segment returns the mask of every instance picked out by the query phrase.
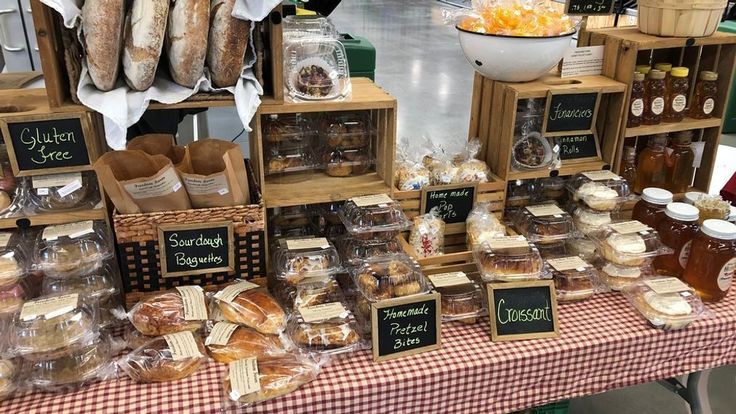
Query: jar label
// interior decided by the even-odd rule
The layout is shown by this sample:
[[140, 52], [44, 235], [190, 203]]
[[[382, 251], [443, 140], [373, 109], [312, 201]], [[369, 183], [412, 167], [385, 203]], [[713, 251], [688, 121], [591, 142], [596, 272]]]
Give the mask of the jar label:
[[736, 272], [736, 258], [731, 258], [722, 268], [718, 275], [717, 282], [719, 288], [723, 291], [727, 291], [730, 287], [732, 283], [734, 275]]
[[644, 102], [642, 98], [634, 99], [631, 103], [631, 114], [637, 117], [641, 116], [643, 114], [644, 106]]
[[703, 110], [704, 114], [710, 114], [714, 110], [715, 104], [714, 99], [712, 98], [708, 98], [704, 101], [703, 106]]
[[676, 95], [673, 99], [672, 104], [672, 108], [675, 112], [679, 113], [684, 111], [686, 107], [687, 101], [687, 99], [685, 95], [679, 94], [681, 95]]
[[665, 103], [664, 99], [661, 97], [657, 97], [652, 101], [651, 106], [651, 110], [653, 114], [657, 115], [661, 115], [664, 109]]
[[692, 241], [693, 240], [689, 240], [685, 245], [684, 244], [680, 252], [678, 260], [680, 265], [683, 269], [686, 267], [689, 257], [691, 249]]

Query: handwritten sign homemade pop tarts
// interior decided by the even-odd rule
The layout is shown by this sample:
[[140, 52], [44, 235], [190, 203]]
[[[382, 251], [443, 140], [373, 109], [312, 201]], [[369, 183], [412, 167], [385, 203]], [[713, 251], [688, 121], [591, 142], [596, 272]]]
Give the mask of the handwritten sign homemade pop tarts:
[[161, 271], [162, 278], [171, 277], [234, 271], [234, 250], [233, 227], [232, 222], [216, 222], [212, 223], [190, 224], [172, 224], [162, 225], [158, 227]]
[[595, 129], [595, 122], [596, 121], [600, 98], [600, 94], [598, 90], [576, 90], [570, 91], [559, 91], [549, 90], [547, 98], [546, 115], [544, 119], [543, 134], [545, 137], [578, 134], [585, 134], [592, 133]]
[[372, 310], [371, 321], [372, 325], [373, 359], [378, 362], [438, 349], [441, 347], [441, 318], [440, 295], [436, 293], [432, 293], [385, 300], [372, 304]]
[[428, 213], [434, 208], [447, 225], [460, 223], [464, 224], [475, 203], [477, 190], [477, 183], [472, 184], [464, 184], [437, 186], [422, 189], [420, 211], [424, 214]]

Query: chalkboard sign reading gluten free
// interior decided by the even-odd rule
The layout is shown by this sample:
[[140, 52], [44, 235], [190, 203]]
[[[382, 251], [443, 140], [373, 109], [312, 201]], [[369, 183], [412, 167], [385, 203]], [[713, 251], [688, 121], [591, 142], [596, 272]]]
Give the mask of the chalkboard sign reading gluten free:
[[380, 301], [372, 305], [372, 327], [373, 357], [374, 361], [382, 361], [432, 350], [439, 349], [441, 345], [441, 328], [440, 295], [435, 293], [410, 296]]
[[45, 173], [71, 171], [77, 167], [90, 165], [90, 158], [81, 117], [72, 115], [71, 117], [56, 119], [50, 119], [36, 120], [36, 117], [14, 121], [8, 120], [2, 122], [2, 128], [6, 143], [12, 151], [11, 159], [17, 175], [27, 175], [31, 172], [41, 170]]
[[599, 149], [599, 143], [595, 134], [583, 134], [579, 135], [570, 135], [557, 137], [557, 142], [560, 148], [559, 152], [560, 157], [563, 161], [578, 161], [596, 159], [600, 158]]
[[559, 336], [559, 325], [557, 315], [556, 293], [552, 280], [546, 281], [537, 281], [506, 283], [492, 283], [487, 285], [489, 311], [491, 326], [491, 341], [503, 341], [554, 337]]
[[424, 214], [428, 213], [434, 208], [446, 224], [465, 223], [468, 215], [472, 209], [476, 199], [477, 187], [477, 183], [473, 184], [466, 184], [438, 186], [422, 189], [421, 206], [420, 211]]
[[615, 0], [566, 0], [565, 13], [569, 15], [609, 15], [613, 13], [613, 11]]
[[234, 271], [234, 250], [233, 227], [231, 222], [215, 222], [211, 223], [178, 224], [159, 225], [159, 248], [162, 277], [172, 277]]
[[597, 114], [599, 99], [599, 94], [597, 91], [591, 92], [579, 92], [577, 89], [574, 93], [554, 91], [549, 91], [547, 99], [547, 106], [546, 115], [544, 123], [545, 136], [551, 136], [568, 135], [572, 133], [584, 134], [593, 132], [594, 124]]

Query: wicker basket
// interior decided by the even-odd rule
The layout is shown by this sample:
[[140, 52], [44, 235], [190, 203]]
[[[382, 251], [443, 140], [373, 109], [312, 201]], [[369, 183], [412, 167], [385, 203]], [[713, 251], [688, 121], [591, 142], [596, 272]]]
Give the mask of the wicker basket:
[[727, 6], [728, 0], [638, 0], [638, 23], [640, 31], [647, 34], [662, 36], [685, 37], [702, 37], [712, 35], [717, 29], [723, 15], [724, 10]]

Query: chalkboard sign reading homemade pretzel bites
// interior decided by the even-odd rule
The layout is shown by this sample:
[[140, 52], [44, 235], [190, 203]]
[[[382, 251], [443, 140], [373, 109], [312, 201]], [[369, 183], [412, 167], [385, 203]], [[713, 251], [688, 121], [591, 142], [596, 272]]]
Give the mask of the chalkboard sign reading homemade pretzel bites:
[[557, 143], [559, 146], [559, 154], [563, 164], [567, 163], [587, 161], [600, 159], [600, 149], [597, 134], [586, 134], [568, 135], [556, 137]]
[[437, 186], [422, 189], [420, 213], [424, 214], [428, 213], [435, 208], [437, 212], [446, 224], [465, 223], [468, 215], [472, 209], [476, 199], [477, 187], [477, 183], [472, 184], [464, 184]]
[[580, 133], [578, 134], [591, 133], [594, 131], [600, 97], [599, 91], [595, 90], [588, 90], [588, 91], [576, 89], [572, 91], [567, 90], [561, 91], [549, 90], [546, 104], [547, 104], [543, 130], [545, 136], [550, 136], [569, 135], [573, 133]]
[[432, 350], [439, 349], [441, 345], [441, 320], [440, 295], [435, 293], [410, 296], [380, 301], [373, 304], [371, 319], [372, 327], [373, 357], [374, 361], [382, 361]]
[[168, 224], [159, 226], [159, 248], [161, 271], [162, 277], [172, 277], [234, 271], [234, 250], [233, 227], [232, 222], [215, 222], [211, 223], [177, 224]]
[[507, 283], [489, 283], [487, 287], [489, 312], [491, 327], [491, 341], [501, 341], [546, 338], [559, 336], [559, 324], [557, 316], [556, 292], [552, 280]]
[[613, 13], [614, 9], [615, 0], [566, 0], [565, 7], [565, 13], [569, 15], [609, 15]]

